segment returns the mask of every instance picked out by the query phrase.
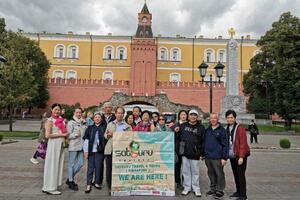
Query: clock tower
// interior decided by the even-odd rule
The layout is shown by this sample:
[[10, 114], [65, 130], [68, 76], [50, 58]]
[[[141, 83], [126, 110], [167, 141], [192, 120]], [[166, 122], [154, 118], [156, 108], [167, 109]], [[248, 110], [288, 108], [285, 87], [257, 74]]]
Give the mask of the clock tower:
[[131, 48], [131, 66], [130, 91], [131, 95], [138, 96], [155, 96], [156, 88], [156, 80], [157, 58], [157, 46], [155, 38], [153, 38], [152, 27], [152, 15], [149, 11], [146, 3], [145, 3], [140, 13], [138, 13], [138, 26], [135, 37], [133, 37]]

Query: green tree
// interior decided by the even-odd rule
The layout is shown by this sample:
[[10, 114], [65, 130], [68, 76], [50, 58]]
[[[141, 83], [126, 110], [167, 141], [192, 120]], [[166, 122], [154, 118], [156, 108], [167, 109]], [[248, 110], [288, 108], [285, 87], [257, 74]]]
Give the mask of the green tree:
[[[246, 74], [243, 82], [245, 95], [249, 96], [248, 108], [253, 112], [260, 111], [266, 111], [267, 108], [272, 113], [276, 112], [278, 114], [284, 119], [286, 127], [290, 129], [291, 127], [292, 120], [298, 118], [300, 111], [300, 32], [300, 19], [289, 12], [281, 14], [279, 21], [273, 23], [271, 29], [256, 43], [261, 49], [261, 53], [257, 54], [251, 61], [251, 68], [248, 74]], [[262, 103], [261, 107], [257, 106], [257, 102], [268, 99], [267, 103]]]
[[5, 30], [5, 23], [4, 19], [0, 19], [0, 39], [1, 43], [0, 50], [0, 54], [7, 58], [8, 61], [5, 64], [0, 70], [0, 108], [7, 108], [10, 113], [10, 131], [12, 131], [12, 110], [19, 108], [25, 108], [31, 106], [43, 107], [49, 98], [47, 87], [47, 74], [50, 64], [43, 53], [35, 42], [23, 36], [21, 32], [14, 33], [14, 32]]

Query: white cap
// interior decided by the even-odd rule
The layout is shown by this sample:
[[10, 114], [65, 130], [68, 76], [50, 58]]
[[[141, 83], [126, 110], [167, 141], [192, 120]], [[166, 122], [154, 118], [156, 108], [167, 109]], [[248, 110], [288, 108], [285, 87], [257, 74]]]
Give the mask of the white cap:
[[197, 111], [198, 110], [193, 109], [189, 111], [189, 115], [194, 114], [199, 115]]

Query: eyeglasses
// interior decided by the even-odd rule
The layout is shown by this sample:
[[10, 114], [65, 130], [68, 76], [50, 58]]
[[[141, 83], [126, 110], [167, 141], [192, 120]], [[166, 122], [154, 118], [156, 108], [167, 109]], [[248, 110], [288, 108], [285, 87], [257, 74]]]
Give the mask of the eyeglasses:
[[158, 119], [161, 121], [165, 121], [166, 120], [162, 118]]

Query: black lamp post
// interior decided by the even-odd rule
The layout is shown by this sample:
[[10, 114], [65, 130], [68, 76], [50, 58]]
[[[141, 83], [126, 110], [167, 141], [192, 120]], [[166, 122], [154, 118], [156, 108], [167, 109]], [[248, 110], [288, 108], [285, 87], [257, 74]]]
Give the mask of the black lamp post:
[[[212, 113], [212, 103], [213, 93], [212, 88], [213, 83], [215, 83], [217, 82], [212, 80], [212, 75], [210, 72], [210, 80], [208, 81], [204, 81], [205, 76], [206, 76], [208, 65], [203, 61], [198, 67], [200, 75], [202, 78], [202, 83], [209, 83], [210, 89], [210, 113]], [[223, 70], [225, 66], [219, 62], [218, 63], [214, 68], [216, 71], [216, 75], [219, 79], [219, 83], [222, 81], [220, 80], [223, 75]]]

